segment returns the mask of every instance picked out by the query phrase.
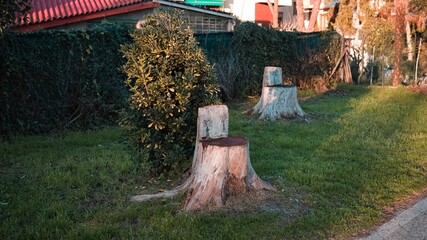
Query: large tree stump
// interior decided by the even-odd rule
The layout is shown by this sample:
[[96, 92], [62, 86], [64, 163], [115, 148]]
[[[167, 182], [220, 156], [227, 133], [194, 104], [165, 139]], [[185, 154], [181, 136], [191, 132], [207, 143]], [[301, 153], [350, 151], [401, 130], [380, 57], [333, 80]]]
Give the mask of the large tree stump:
[[258, 177], [251, 164], [249, 156], [249, 142], [245, 137], [239, 136], [232, 136], [228, 137], [228, 108], [224, 105], [213, 105], [202, 108], [199, 108], [197, 126], [197, 137], [194, 155], [190, 177], [181, 185], [172, 190], [156, 194], [146, 195], [140, 195], [132, 197], [131, 201], [144, 201], [157, 198], [166, 197], [171, 197], [185, 190], [188, 190], [187, 198], [184, 205], [184, 210], [190, 211], [208, 208], [215, 208], [224, 206], [229, 196], [238, 195], [246, 191], [266, 189], [267, 190], [275, 190], [272, 186]]
[[282, 72], [281, 68], [275, 67], [265, 67], [263, 79], [263, 83], [261, 96], [259, 102], [251, 109], [248, 112], [252, 114], [256, 114], [259, 119], [276, 120], [280, 118], [284, 118], [289, 119], [299, 117], [303, 117], [305, 114], [299, 105], [297, 99], [297, 90], [296, 86], [284, 85], [282, 83]]
[[193, 164], [193, 178], [192, 183], [189, 187], [189, 191], [184, 208], [186, 210], [196, 210], [205, 207], [222, 207], [225, 203], [228, 197], [238, 195], [247, 191], [266, 189], [273, 190], [272, 186], [259, 178], [252, 167], [250, 162], [249, 153], [249, 143], [247, 139], [241, 136], [233, 136], [224, 138], [204, 140], [200, 141], [202, 146], [197, 154], [196, 160]]

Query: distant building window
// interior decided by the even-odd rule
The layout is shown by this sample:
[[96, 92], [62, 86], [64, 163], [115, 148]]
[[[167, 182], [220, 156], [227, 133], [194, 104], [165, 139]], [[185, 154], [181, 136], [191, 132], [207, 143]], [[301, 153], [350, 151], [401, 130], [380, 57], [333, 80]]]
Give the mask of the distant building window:
[[188, 24], [189, 24], [192, 29], [195, 33], [208, 33], [223, 32], [228, 31], [228, 22], [227, 20], [222, 18], [217, 18], [212, 16], [200, 15], [190, 14], [186, 16]]

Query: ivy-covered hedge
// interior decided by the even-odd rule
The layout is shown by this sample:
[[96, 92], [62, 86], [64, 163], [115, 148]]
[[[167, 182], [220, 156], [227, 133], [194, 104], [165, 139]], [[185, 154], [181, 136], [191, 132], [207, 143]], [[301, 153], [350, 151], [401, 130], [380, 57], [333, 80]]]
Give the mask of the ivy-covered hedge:
[[259, 95], [261, 90], [263, 71], [265, 66], [273, 66], [282, 67], [284, 80], [290, 83], [296, 84], [301, 89], [311, 89], [317, 91], [335, 86], [337, 82], [337, 78], [328, 78], [334, 66], [340, 51], [339, 35], [333, 32], [302, 34], [294, 32], [285, 32], [268, 29], [259, 26], [253, 23], [246, 22], [241, 24], [235, 29], [231, 44], [224, 46], [224, 51], [214, 57], [217, 68], [217, 71], [220, 75], [220, 83], [222, 91], [227, 95], [227, 98], [240, 98], [249, 95]]
[[125, 77], [120, 68], [125, 63], [119, 50], [121, 45], [130, 41], [128, 27], [117, 25], [103, 25], [89, 30], [59, 31], [40, 31], [28, 33], [6, 33], [0, 37], [0, 135], [19, 132], [24, 133], [42, 133], [61, 128], [78, 128], [82, 129], [102, 124], [108, 124], [116, 121], [118, 113], [127, 102], [128, 94], [123, 82]]
[[[126, 78], [121, 70], [124, 60], [119, 46], [130, 42], [129, 28], [125, 26], [105, 24], [88, 30], [61, 31], [40, 31], [28, 33], [4, 33], [0, 38], [0, 135], [19, 132], [24, 133], [42, 133], [61, 128], [76, 128], [83, 129], [104, 124], [113, 123], [117, 118], [118, 112], [126, 105], [129, 94], [123, 82]], [[252, 23], [241, 23], [233, 33], [221, 33], [195, 36], [206, 53], [208, 58], [215, 67], [224, 99], [241, 98], [248, 95], [256, 95], [260, 93], [264, 66], [278, 66], [283, 68], [284, 79], [297, 85], [303, 89], [320, 90], [334, 86], [337, 82], [337, 78], [327, 79], [337, 59], [340, 46], [337, 34], [331, 33], [301, 34], [277, 31], [260, 27]]]

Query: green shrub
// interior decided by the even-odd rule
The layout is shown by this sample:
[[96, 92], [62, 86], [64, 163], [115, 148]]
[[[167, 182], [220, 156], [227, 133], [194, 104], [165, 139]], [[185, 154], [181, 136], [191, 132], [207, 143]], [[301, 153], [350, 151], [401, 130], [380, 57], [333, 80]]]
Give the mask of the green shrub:
[[322, 32], [318, 33], [304, 35], [302, 34], [297, 37], [298, 50], [297, 59], [293, 68], [288, 70], [291, 75], [289, 79], [293, 79], [293, 82], [301, 89], [308, 90], [312, 90], [316, 92], [322, 92], [326, 90], [335, 88], [338, 84], [339, 74], [335, 74], [332, 78], [330, 76], [340, 53], [340, 38], [338, 34], [331, 32]]
[[263, 28], [253, 23], [246, 22], [241, 24], [236, 29], [232, 41], [231, 48], [237, 64], [236, 69], [239, 73], [235, 84], [236, 90], [236, 95], [239, 97], [250, 95], [259, 95], [261, 91], [264, 67], [267, 66], [273, 66], [282, 67], [284, 75], [287, 76], [289, 72], [288, 69], [292, 69], [294, 63], [297, 59], [297, 35], [293, 32], [282, 32], [272, 29]]
[[123, 46], [122, 50], [127, 60], [124, 69], [128, 77], [126, 84], [129, 88], [132, 95], [130, 99], [130, 107], [124, 116], [121, 124], [127, 131], [129, 142], [137, 151], [138, 162], [147, 164], [152, 173], [161, 174], [175, 169], [183, 163], [188, 161], [192, 153], [196, 132], [197, 111], [198, 107], [211, 104], [216, 102], [218, 90], [212, 67], [199, 47], [191, 31], [179, 16], [180, 12], [166, 12], [160, 11], [148, 17], [142, 27], [131, 34], [134, 43]]
[[381, 74], [380, 63], [379, 61], [369, 61], [366, 67], [366, 76], [367, 74], [366, 81], [368, 83], [370, 83], [372, 77], [372, 83], [374, 84], [378, 82], [380, 78]]
[[263, 28], [253, 23], [246, 22], [239, 25], [235, 30], [231, 42], [228, 46], [223, 47], [229, 51], [224, 51], [213, 57], [220, 80], [221, 88], [226, 99], [235, 98], [240, 98], [250, 95], [260, 95], [264, 68], [266, 66], [275, 66], [283, 68], [283, 78], [285, 82], [291, 83], [297, 85], [300, 89], [319, 90], [332, 88], [337, 85], [336, 73], [333, 78], [329, 78], [340, 52], [340, 40], [339, 35], [333, 32], [312, 33], [306, 34], [291, 32], [286, 32]]

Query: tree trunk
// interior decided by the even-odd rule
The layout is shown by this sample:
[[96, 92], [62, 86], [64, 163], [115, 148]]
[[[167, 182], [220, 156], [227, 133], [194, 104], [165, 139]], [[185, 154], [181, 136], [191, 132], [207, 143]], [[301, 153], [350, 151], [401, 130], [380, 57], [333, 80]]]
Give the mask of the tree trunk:
[[272, 26], [273, 28], [277, 28], [279, 27], [278, 20], [278, 1], [280, 0], [274, 0], [274, 5], [269, 1], [271, 0], [267, 0], [267, 3], [270, 9], [270, 11], [272, 15], [273, 23], [272, 21]]
[[309, 32], [313, 32], [315, 28], [315, 23], [316, 25], [319, 10], [321, 2], [321, 0], [315, 0], [313, 9], [310, 17], [309, 24], [307, 31]]
[[[407, 60], [412, 62], [414, 57], [414, 49], [412, 41], [411, 27], [411, 23], [409, 19], [409, 5], [407, 2], [405, 5], [405, 16], [406, 14], [405, 21], [405, 26], [406, 36], [408, 51], [408, 56], [406, 57], [409, 59]], [[416, 42], [415, 43], [416, 45]]]
[[292, 86], [282, 85], [282, 69], [277, 67], [265, 67], [263, 79], [263, 84], [261, 96], [259, 102], [247, 113], [259, 115], [258, 118], [261, 119], [265, 119], [274, 121], [280, 118], [284, 118], [289, 119], [299, 117], [303, 117], [305, 114], [299, 105], [297, 99], [297, 90], [296, 86]]
[[303, 0], [296, 0], [297, 19], [297, 29], [300, 33], [301, 32], [305, 31], [304, 20], [304, 11]]
[[420, 56], [421, 52], [422, 42], [422, 38], [420, 38], [420, 42], [419, 43], [417, 57], [415, 69], [414, 85], [415, 86], [418, 82], [418, 69]]
[[279, 24], [278, 19], [279, 13], [278, 15], [279, 0], [275, 0], [274, 3], [274, 8], [273, 6], [274, 11], [273, 20], [273, 28], [277, 29], [278, 27], [279, 29]]
[[228, 197], [239, 195], [247, 191], [264, 189], [273, 190], [272, 186], [260, 179], [252, 168], [249, 157], [249, 142], [245, 137], [238, 136], [205, 140], [201, 141], [202, 147], [200, 148], [193, 166], [193, 178], [184, 208], [185, 210], [190, 211], [207, 208], [216, 208], [224, 206]]
[[238, 195], [246, 191], [259, 190], [275, 190], [270, 184], [259, 178], [252, 167], [249, 156], [249, 142], [245, 137], [237, 136], [228, 137], [228, 110], [226, 105], [211, 105], [199, 109], [197, 123], [197, 137], [190, 177], [181, 185], [174, 189], [161, 193], [146, 195], [138, 195], [131, 198], [131, 201], [137, 202], [166, 197], [172, 197], [184, 191], [187, 191], [187, 198], [184, 205], [184, 210], [189, 211], [217, 208], [224, 206], [228, 197]]
[[[357, 83], [359, 86], [361, 82], [364, 75], [365, 65], [365, 37], [362, 35], [361, 51], [361, 60], [359, 66], [359, 74], [357, 79]], [[361, 30], [360, 32], [363, 34], [363, 33]]]
[[350, 39], [345, 39], [344, 37], [345, 45], [345, 53], [343, 61], [343, 81], [346, 83], [352, 83], [352, 76], [350, 64], [350, 47], [351, 43]]
[[394, 44], [395, 54], [393, 82], [393, 87], [397, 87], [399, 83], [400, 77], [402, 73], [402, 67], [403, 45], [403, 35], [405, 19], [405, 8], [403, 0], [394, 0], [395, 12], [396, 12], [395, 29], [395, 40]]
[[411, 29], [409, 21], [406, 21], [406, 37], [408, 49], [408, 61], [413, 61], [414, 52], [413, 47], [412, 38]]
[[374, 84], [373, 83], [373, 77], [375, 58], [375, 51], [376, 47], [374, 44], [372, 52], [371, 68], [370, 81], [370, 85]]

